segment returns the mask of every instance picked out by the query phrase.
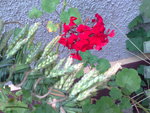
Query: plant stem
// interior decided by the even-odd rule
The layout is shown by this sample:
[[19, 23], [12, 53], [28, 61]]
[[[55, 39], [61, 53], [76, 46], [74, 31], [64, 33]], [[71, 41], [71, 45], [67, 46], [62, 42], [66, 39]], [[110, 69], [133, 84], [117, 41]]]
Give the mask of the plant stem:
[[20, 22], [16, 21], [12, 21], [10, 22], [6, 22], [3, 24], [20, 24], [18, 25], [23, 26]]
[[128, 96], [129, 99], [134, 103], [136, 103], [132, 105], [132, 107], [138, 105], [138, 107], [142, 109], [145, 113], [149, 113], [149, 111], [138, 102], [130, 97]]
[[[61, 14], [65, 9], [67, 4], [67, 1], [65, 0], [63, 2], [63, 6]], [[59, 26], [60, 28], [59, 35], [63, 34], [62, 33], [62, 23], [63, 25], [62, 21]], [[57, 54], [59, 51], [59, 47], [60, 45], [59, 42], [56, 48]], [[60, 14], [59, 13], [59, 15], [60, 15]]]
[[20, 106], [6, 106], [6, 108], [19, 108], [30, 109], [28, 107]]

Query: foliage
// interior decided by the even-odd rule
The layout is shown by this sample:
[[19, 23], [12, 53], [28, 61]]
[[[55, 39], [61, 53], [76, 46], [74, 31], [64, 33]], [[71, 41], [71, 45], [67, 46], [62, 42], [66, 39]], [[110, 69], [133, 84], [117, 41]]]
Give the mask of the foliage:
[[38, 18], [42, 16], [42, 12], [36, 8], [34, 8], [28, 13], [30, 14], [28, 14], [31, 19], [36, 18]]
[[142, 23], [143, 23], [143, 19], [141, 15], [138, 16], [131, 21], [128, 26], [129, 28], [130, 29], [131, 29]]
[[45, 12], [52, 13], [54, 10], [55, 12], [56, 7], [59, 3], [59, 0], [54, 0], [56, 1], [52, 0], [42, 0], [42, 5], [41, 3], [42, 8]]
[[[130, 22], [128, 26], [130, 30], [130, 31], [127, 35], [127, 37], [130, 39], [126, 41], [126, 48], [130, 51], [135, 52], [139, 51], [132, 45], [130, 41], [131, 41], [143, 52], [147, 53], [150, 51], [146, 51], [147, 47], [145, 43], [149, 41], [150, 41], [149, 28], [149, 23], [150, 15], [149, 11], [150, 7], [150, 1], [148, 0], [143, 0], [141, 5], [139, 9], [140, 9], [140, 15], [136, 17]], [[138, 91], [134, 92], [137, 94], [141, 94], [141, 95], [146, 97], [146, 94], [141, 93], [143, 92], [146, 92], [147, 88], [149, 88], [149, 79], [147, 77], [148, 73], [144, 73], [147, 71], [145, 71], [145, 67], [144, 65], [140, 65], [137, 69], [138, 73], [140, 74], [142, 79], [141, 83], [141, 87]], [[148, 108], [148, 99], [147, 99], [141, 103], [144, 107]], [[148, 111], [144, 111], [144, 112], [149, 113], [149, 109]], [[128, 92], [126, 91], [125, 91], [126, 93]], [[140, 99], [140, 96], [139, 97]]]
[[87, 103], [83, 106], [83, 110], [84, 112], [82, 113], [97, 113], [101, 111], [103, 111], [103, 113], [109, 113], [107, 112], [112, 113], [121, 113], [119, 106], [118, 108], [117, 105], [115, 105], [112, 98], [106, 96], [105, 98], [105, 96], [103, 97], [99, 100], [97, 101], [95, 105], [91, 105], [88, 103]]
[[80, 62], [83, 62], [84, 63], [84, 67], [88, 66], [88, 65], [92, 67], [92, 68], [96, 68], [100, 73], [103, 73], [107, 71], [110, 67], [110, 65], [109, 61], [103, 58], [98, 58], [97, 56], [93, 55], [92, 55], [90, 51], [85, 51], [87, 52], [82, 52], [80, 53], [82, 58], [84, 59]]
[[150, 1], [148, 0], [143, 0], [141, 7], [140, 5], [140, 10], [142, 14], [143, 12], [143, 15], [150, 18], [150, 11], [149, 13], [150, 7], [149, 8], [150, 4]]
[[[138, 74], [135, 70], [131, 69], [124, 69], [119, 72], [113, 76], [106, 72], [110, 67], [109, 61], [103, 58], [99, 58], [93, 55], [88, 51], [81, 53], [83, 59], [80, 63], [74, 64], [72, 57], [64, 58], [59, 58], [59, 46], [56, 45], [61, 36], [57, 36], [51, 40], [52, 41], [45, 46], [44, 49], [41, 48], [42, 44], [38, 43], [34, 43], [34, 37], [40, 23], [36, 23], [31, 26], [26, 25], [22, 28], [17, 28], [3, 33], [4, 22], [0, 20], [0, 39], [0, 55], [1, 53], [0, 62], [0, 78], [1, 84], [0, 91], [0, 110], [9, 113], [31, 113], [46, 112], [59, 113], [97, 113], [100, 111], [104, 113], [122, 113], [123, 110], [131, 107], [131, 103], [132, 99], [130, 97], [134, 92], [140, 89], [141, 80]], [[60, 24], [56, 24], [52, 21], [48, 21], [47, 28], [49, 32], [57, 32], [58, 28], [60, 29], [60, 35], [62, 34], [62, 23], [68, 24], [72, 15], [78, 18], [75, 22], [77, 25], [82, 23], [81, 16], [77, 8], [70, 8], [66, 9], [67, 2], [64, 0], [63, 7], [61, 12], [57, 12], [56, 8], [59, 4], [60, 0], [42, 0], [41, 5], [42, 11], [38, 10], [37, 8], [33, 8], [29, 13], [29, 18], [38, 18], [44, 14], [43, 12], [51, 13], [56, 12], [60, 18]], [[96, 95], [97, 90], [108, 88], [110, 96], [104, 96], [99, 99], [95, 104], [91, 104], [88, 99], [92, 96]], [[143, 28], [143, 32], [135, 31], [129, 34], [134, 41], [137, 36], [136, 32], [140, 34], [140, 39], [137, 41], [139, 47], [139, 41], [148, 40], [149, 35]], [[7, 82], [11, 80], [16, 87], [22, 87], [19, 91], [13, 93], [6, 87], [2, 87], [9, 83]], [[134, 29], [138, 24], [143, 22], [141, 15], [133, 21], [129, 26], [130, 28]], [[92, 66], [88, 73], [85, 73], [84, 70], [86, 66]], [[74, 82], [78, 79], [76, 78], [81, 78], [76, 82]], [[141, 38], [143, 35], [146, 38]], [[113, 35], [111, 33], [107, 35]]]
[[132, 69], [123, 69], [122, 71], [117, 73], [116, 80], [117, 85], [121, 87], [121, 88], [125, 88], [127, 90], [132, 93], [135, 91], [137, 91], [140, 87], [141, 80], [139, 76], [138, 77], [138, 73], [134, 70]]
[[61, 21], [64, 23], [69, 24], [70, 18], [72, 16], [79, 18], [76, 20], [75, 21], [76, 24], [81, 24], [81, 20], [82, 22], [81, 17], [81, 16], [77, 8], [69, 8], [68, 11], [63, 11], [60, 16]]

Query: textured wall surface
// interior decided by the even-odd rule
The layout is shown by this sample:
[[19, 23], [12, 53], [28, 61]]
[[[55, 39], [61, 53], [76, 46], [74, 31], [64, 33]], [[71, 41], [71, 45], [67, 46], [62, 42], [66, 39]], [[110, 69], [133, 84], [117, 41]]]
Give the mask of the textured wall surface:
[[[83, 18], [84, 19], [88, 17], [92, 18], [96, 12], [97, 13], [98, 13], [104, 18], [105, 22], [107, 28], [115, 29], [111, 23], [111, 22], [115, 24], [125, 33], [129, 32], [128, 31], [127, 25], [133, 18], [139, 14], [139, 13], [138, 9], [140, 4], [140, 0], [68, 0], [69, 5], [75, 7], [79, 8], [80, 11]], [[31, 7], [36, 7], [40, 9], [40, 0], [0, 0], [0, 18], [1, 18], [6, 21], [18, 21], [23, 23], [24, 24], [28, 23], [31, 24], [35, 22], [40, 22], [43, 24], [42, 25], [38, 31], [36, 38], [37, 41], [42, 41], [44, 45], [45, 44], [49, 42], [52, 38], [52, 35], [56, 35], [48, 32], [45, 27], [47, 21], [52, 20], [59, 21], [58, 16], [54, 13], [50, 15], [48, 14], [44, 14], [41, 18], [32, 20], [33, 19], [29, 19], [27, 15], [29, 10], [33, 8]], [[129, 57], [129, 53], [126, 52], [125, 47], [125, 42], [126, 38], [121, 35], [117, 29], [116, 31], [116, 35], [115, 37], [110, 39], [110, 43], [108, 45], [104, 47], [102, 51], [95, 51], [97, 50], [92, 51], [93, 53], [94, 54], [100, 57], [104, 57], [112, 61]]]

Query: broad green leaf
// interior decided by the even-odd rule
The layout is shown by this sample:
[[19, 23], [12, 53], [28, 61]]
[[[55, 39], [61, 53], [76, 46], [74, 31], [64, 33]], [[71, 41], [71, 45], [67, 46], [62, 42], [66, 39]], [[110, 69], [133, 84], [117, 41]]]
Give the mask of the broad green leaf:
[[56, 7], [59, 3], [61, 1], [57, 0], [42, 0], [42, 4], [40, 5], [42, 5], [42, 9], [46, 12], [51, 13], [55, 11]]
[[137, 69], [137, 70], [139, 74], [144, 75], [144, 65], [140, 65]]
[[146, 30], [140, 27], [139, 29], [134, 29], [134, 30], [129, 32], [127, 35], [128, 38], [140, 38], [138, 37], [143, 38], [147, 37], [148, 34], [146, 33], [148, 32], [144, 31]]
[[121, 87], [122, 88], [126, 89], [127, 90], [131, 93], [138, 90], [139, 89], [141, 84], [141, 80], [136, 70], [132, 69], [128, 69], [126, 68], [121, 71], [117, 73], [116, 77], [116, 81], [117, 85]]
[[90, 104], [90, 101], [87, 101], [87, 103], [83, 105], [83, 113], [123, 113], [119, 110], [121, 109], [116, 105], [114, 103], [112, 98], [103, 96], [101, 99], [96, 102], [96, 104]]
[[131, 29], [142, 23], [143, 23], [143, 19], [141, 15], [138, 16], [131, 21], [128, 26], [129, 28], [130, 29]]
[[59, 113], [55, 111], [50, 105], [46, 104], [44, 104], [42, 103], [41, 105], [37, 106], [34, 112], [32, 113]]
[[120, 107], [122, 110], [125, 109], [129, 109], [131, 106], [130, 100], [128, 98], [124, 97], [122, 99], [121, 97], [121, 102]]
[[61, 21], [64, 23], [69, 24], [70, 20], [71, 15], [72, 16], [77, 17], [77, 20], [75, 20], [76, 25], [77, 24], [81, 24], [82, 20], [81, 21], [81, 16], [77, 8], [71, 8], [69, 9], [67, 10], [69, 11], [63, 11], [60, 16]]
[[100, 73], [104, 73], [106, 71], [110, 68], [110, 64], [109, 61], [103, 58], [99, 59], [98, 60], [97, 62], [98, 62], [96, 66], [96, 68]]
[[28, 14], [29, 18], [33, 19], [34, 18], [38, 18], [42, 16], [42, 11], [38, 10], [37, 8], [33, 8], [31, 11], [30, 10]]
[[82, 56], [82, 61], [80, 62], [83, 62], [85, 67], [86, 67], [89, 63], [91, 67], [95, 67], [96, 62], [97, 64], [98, 57], [94, 55], [92, 55], [90, 51], [85, 51], [87, 52], [80, 52], [81, 58]]
[[115, 104], [114, 103], [112, 98], [105, 96], [107, 97], [103, 96], [99, 101], [98, 100], [96, 104], [93, 108], [93, 112], [90, 113], [98, 113], [100, 112], [105, 113], [123, 113], [119, 110], [121, 109]]
[[[130, 39], [142, 52], [143, 50], [143, 42], [142, 38], [134, 38]], [[126, 48], [130, 51], [137, 51], [138, 53], [138, 49], [128, 40], [126, 42]]]
[[48, 21], [47, 26], [46, 26], [49, 32], [56, 32], [59, 26], [58, 24], [53, 24], [53, 22], [52, 21]]
[[150, 0], [143, 0], [142, 3], [141, 7], [140, 5], [140, 10], [142, 14], [146, 17], [150, 18]]
[[117, 85], [115, 81], [110, 81], [109, 80], [108, 85], [112, 87], [116, 87]]
[[112, 98], [116, 100], [116, 99], [120, 99], [122, 96], [121, 90], [117, 88], [112, 88], [109, 93], [109, 94]]

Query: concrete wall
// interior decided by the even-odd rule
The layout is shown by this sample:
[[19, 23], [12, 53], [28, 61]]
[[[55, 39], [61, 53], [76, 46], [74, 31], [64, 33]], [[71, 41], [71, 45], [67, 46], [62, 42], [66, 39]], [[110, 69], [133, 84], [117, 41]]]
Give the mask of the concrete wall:
[[[124, 33], [127, 33], [128, 31], [127, 25], [133, 18], [139, 14], [139, 13], [138, 9], [140, 4], [140, 0], [67, 0], [69, 4], [71, 6], [79, 8], [80, 12], [81, 12], [83, 19], [88, 17], [92, 18], [93, 17], [95, 13], [99, 13], [104, 18], [105, 22], [107, 28], [116, 29], [112, 26], [111, 22], [112, 22], [118, 26]], [[40, 22], [43, 24], [42, 25], [38, 31], [36, 38], [37, 41], [42, 41], [43, 45], [47, 43], [52, 39], [55, 34], [51, 33], [48, 33], [48, 32], [45, 27], [46, 23], [48, 20], [52, 20], [59, 21], [58, 16], [54, 13], [50, 15], [48, 14], [43, 15], [41, 18], [32, 20], [28, 18], [27, 14], [30, 9], [32, 9], [32, 7], [36, 7], [40, 9], [40, 0], [0, 0], [0, 18], [1, 18], [6, 21], [18, 21], [24, 24], [29, 23], [31, 24], [35, 22]], [[115, 37], [110, 39], [110, 43], [105, 47], [104, 47], [102, 51], [95, 51], [97, 50], [92, 51], [93, 53], [94, 54], [100, 57], [104, 57], [112, 61], [129, 57], [130, 55], [126, 51], [125, 46], [125, 42], [126, 38], [121, 35], [117, 29], [116, 31], [116, 35]], [[15, 27], [15, 25], [12, 26]], [[10, 27], [9, 25], [8, 28]]]

